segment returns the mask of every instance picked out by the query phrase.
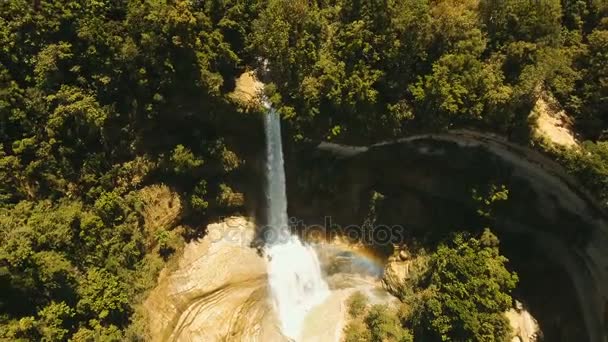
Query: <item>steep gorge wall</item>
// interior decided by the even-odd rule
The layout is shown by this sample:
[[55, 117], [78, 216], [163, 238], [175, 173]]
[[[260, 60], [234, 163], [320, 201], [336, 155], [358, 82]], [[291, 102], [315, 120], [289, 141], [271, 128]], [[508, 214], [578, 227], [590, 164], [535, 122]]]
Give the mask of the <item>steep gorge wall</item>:
[[[523, 238], [525, 243], [514, 242], [505, 247], [507, 256], [515, 260], [521, 255], [541, 255], [543, 260], [538, 266], [530, 266], [524, 258], [520, 258], [521, 277], [533, 277], [546, 288], [527, 292], [529, 304], [549, 313], [544, 327], [547, 331], [557, 329], [564, 339], [608, 341], [608, 233], [607, 216], [574, 180], [569, 177], [556, 163], [534, 151], [508, 142], [496, 136], [465, 131], [442, 134], [417, 135], [392, 142], [357, 148], [322, 143], [319, 148], [293, 152], [288, 167], [289, 213], [309, 223], [321, 223], [328, 215], [336, 225], [361, 224], [368, 213], [370, 191], [380, 192], [385, 198], [377, 213], [379, 224], [403, 224], [415, 234], [431, 228], [464, 229], [475, 220], [475, 204], [471, 197], [471, 190], [489, 183], [506, 184], [510, 191], [508, 202], [497, 208], [493, 228], [506, 243]], [[559, 327], [561, 321], [572, 321], [571, 328]], [[555, 300], [562, 303], [561, 308], [550, 307]], [[557, 267], [552, 274], [542, 274], [553, 267]], [[584, 331], [577, 331], [577, 319]], [[530, 284], [530, 279], [522, 279], [522, 284]]]

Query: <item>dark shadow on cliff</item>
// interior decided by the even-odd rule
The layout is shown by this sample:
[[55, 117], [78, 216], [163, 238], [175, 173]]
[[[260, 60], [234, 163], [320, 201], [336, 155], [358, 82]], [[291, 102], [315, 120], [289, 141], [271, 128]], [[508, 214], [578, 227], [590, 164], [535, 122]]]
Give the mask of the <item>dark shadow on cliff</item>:
[[401, 225], [407, 228], [405, 240], [414, 238], [427, 244], [434, 244], [452, 231], [482, 229], [484, 224], [477, 213], [477, 204], [472, 198], [472, 189], [482, 189], [490, 184], [504, 184], [509, 190], [509, 200], [496, 206], [492, 228], [503, 242], [502, 251], [511, 261], [510, 266], [520, 274], [520, 284], [514, 296], [525, 303], [539, 322], [547, 341], [599, 341], [605, 338], [603, 303], [608, 299], [606, 260], [605, 243], [608, 238], [606, 231], [606, 215], [586, 192], [555, 163], [535, 152], [493, 136], [470, 132], [454, 132], [450, 134], [422, 135], [357, 150], [326, 144], [320, 149], [309, 146], [291, 150], [286, 164], [289, 213], [309, 224], [322, 224], [329, 215], [336, 229], [349, 225], [360, 225], [369, 218], [371, 194], [378, 193], [382, 201], [374, 204], [375, 225]]

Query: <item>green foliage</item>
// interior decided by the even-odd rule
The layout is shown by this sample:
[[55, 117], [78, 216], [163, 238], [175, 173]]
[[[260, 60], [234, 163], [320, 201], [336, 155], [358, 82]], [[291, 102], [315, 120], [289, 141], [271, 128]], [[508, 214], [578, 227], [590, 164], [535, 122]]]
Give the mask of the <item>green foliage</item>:
[[[239, 58], [231, 48], [242, 51], [248, 25], [236, 23], [236, 13], [254, 15], [255, 6], [241, 2], [199, 2], [177, 1], [166, 4], [105, 1], [82, 4], [66, 1], [41, 1], [38, 9], [26, 0], [0, 4], [2, 27], [0, 36], [3, 52], [0, 59], [0, 142], [3, 146], [1, 172], [16, 174], [2, 179], [1, 185], [3, 202], [14, 203], [20, 199], [54, 196], [78, 196], [103, 186], [105, 191], [114, 190], [101, 183], [110, 168], [139, 157], [142, 152], [151, 152], [153, 156], [175, 154], [177, 172], [187, 172], [188, 167], [200, 167], [200, 158], [213, 146], [198, 146], [201, 140], [214, 140], [219, 132], [217, 114], [231, 112], [223, 92], [224, 79], [231, 81], [237, 71]], [[198, 157], [189, 160], [190, 152]], [[197, 146], [189, 150], [182, 146]]]
[[366, 324], [370, 330], [371, 336], [370, 342], [413, 342], [413, 335], [406, 329], [402, 327], [398, 318], [396, 312], [392, 311], [385, 306], [381, 305], [373, 305], [370, 309], [365, 320]]
[[511, 307], [512, 303], [510, 292], [514, 289], [518, 279], [517, 275], [506, 269], [507, 258], [499, 254], [497, 237], [487, 230], [478, 238], [468, 238], [458, 233], [449, 244], [441, 244], [431, 258], [428, 266], [427, 277], [418, 285], [425, 289], [412, 301], [414, 307], [412, 321], [415, 331], [429, 339], [445, 341], [459, 340], [494, 341], [504, 341], [510, 335], [510, 327], [503, 313]]
[[608, 30], [601, 30], [597, 29], [587, 36], [588, 42], [585, 52], [579, 56], [579, 61], [584, 67], [581, 78], [576, 91], [573, 91], [568, 103], [570, 109], [579, 116], [580, 126], [588, 132], [591, 137], [596, 137], [602, 134], [605, 129], [608, 122], [608, 78], [608, 53], [606, 52], [608, 48]]
[[368, 299], [362, 292], [355, 292], [348, 300], [348, 306], [351, 319], [344, 330], [345, 336], [345, 341], [350, 342], [413, 342], [413, 336], [410, 331], [402, 326], [396, 310], [390, 309], [385, 305], [375, 304], [368, 309]]
[[[445, 54], [433, 64], [433, 70], [432, 74], [419, 78], [418, 82], [409, 88], [419, 106], [429, 113], [436, 113], [432, 118], [436, 125], [443, 125], [447, 127], [450, 123], [480, 120], [485, 117], [491, 119], [491, 116], [496, 114], [500, 107], [509, 101], [512, 91], [509, 87], [503, 84], [504, 79], [499, 65], [491, 61], [484, 63], [479, 60], [480, 55], [484, 49], [483, 42], [479, 40], [471, 45], [462, 44], [462, 52], [452, 54]], [[478, 48], [473, 44], [481, 44]]]
[[75, 315], [74, 310], [66, 304], [62, 302], [60, 303], [52, 302], [44, 308], [38, 313], [39, 319], [39, 325], [38, 330], [39, 330], [43, 340], [50, 341], [54, 341], [65, 340], [67, 336], [69, 336], [70, 321]]
[[113, 325], [103, 326], [97, 321], [91, 319], [90, 323], [93, 327], [92, 329], [86, 328], [80, 328], [72, 337], [72, 341], [100, 341], [117, 342], [124, 341], [124, 337], [119, 328]]
[[[285, 120], [285, 132], [296, 141], [321, 139], [360, 144], [382, 141], [420, 130], [440, 130], [457, 126], [474, 126], [508, 133], [523, 124], [539, 92], [550, 91], [573, 117], [582, 139], [604, 140], [608, 105], [608, 6], [602, 1], [451, 0], [327, 1], [282, 0], [124, 1], [0, 1], [0, 287], [0, 340], [124, 340], [134, 304], [151, 285], [164, 260], [179, 247], [180, 230], [161, 229], [147, 232], [136, 190], [154, 183], [164, 183], [183, 195], [187, 216], [203, 219], [241, 209], [246, 200], [234, 183], [244, 162], [241, 152], [254, 150], [249, 123], [228, 97], [237, 75], [247, 68], [267, 62], [264, 74], [267, 96]], [[433, 260], [434, 282], [422, 291], [430, 302], [425, 320], [435, 336], [500, 336], [503, 325], [489, 313], [461, 313], [469, 304], [452, 299], [454, 288], [445, 285], [447, 268], [469, 260], [472, 268], [483, 266], [469, 255], [495, 260], [493, 271], [499, 279], [504, 261], [494, 254], [493, 239], [462, 239], [457, 242], [465, 247], [445, 246]], [[606, 145], [601, 140], [585, 143], [582, 151], [553, 151], [554, 155], [603, 201], [608, 200]], [[379, 308], [368, 322], [352, 322], [352, 340], [409, 339], [407, 332], [388, 329], [396, 321]], [[368, 217], [371, 224], [382, 198], [373, 196]], [[466, 326], [440, 316], [451, 309]], [[502, 294], [508, 293], [509, 284], [496, 280]], [[465, 267], [462, 275], [474, 277], [479, 274]], [[470, 291], [468, 279], [456, 287]], [[449, 257], [455, 261], [442, 264], [437, 260]], [[500, 197], [504, 190], [496, 189], [490, 195]], [[486, 299], [474, 298], [481, 308]], [[481, 215], [492, 214], [485, 206]]]
[[532, 42], [541, 41], [549, 43], [558, 43], [561, 27], [562, 8], [559, 0], [530, 1], [522, 0], [482, 0], [480, 3], [480, 11], [481, 17], [490, 35], [495, 43], [502, 44], [511, 41], [525, 41]]
[[509, 191], [505, 185], [500, 185], [490, 184], [488, 190], [480, 193], [480, 191], [476, 189], [472, 189], [472, 197], [474, 201], [476, 201], [479, 208], [477, 212], [481, 217], [488, 218], [493, 218], [493, 207], [499, 202], [508, 200]]
[[207, 214], [208, 200], [216, 200], [215, 192], [207, 198], [207, 187], [217, 189], [222, 183], [222, 205], [232, 208], [241, 199], [230, 187], [225, 175], [240, 168], [241, 157], [237, 154], [239, 139], [229, 139], [227, 120], [239, 115], [227, 97], [235, 78], [250, 61], [245, 50], [258, 3], [243, 1], [154, 1], [142, 2], [105, 0], [84, 2], [15, 0], [0, 3], [0, 223], [0, 339], [22, 340], [124, 340], [123, 332], [142, 293], [155, 284], [155, 278], [164, 262], [179, 245], [180, 231], [164, 227], [152, 232], [145, 230], [138, 190], [154, 182], [166, 184], [192, 197], [192, 207]]
[[354, 4], [348, 1], [323, 2], [285, 1], [268, 1], [253, 26], [251, 48], [268, 62], [269, 97], [294, 131], [294, 141], [310, 138], [360, 143], [383, 140], [421, 129], [444, 129], [456, 126], [473, 126], [508, 132], [523, 125], [540, 91], [551, 91], [570, 112], [578, 118], [577, 124], [588, 137], [596, 139], [605, 125], [604, 80], [603, 55], [603, 33], [607, 8], [600, 2], [547, 0], [543, 1], [509, 0], [458, 1], [396, 0], [381, 2], [361, 1]]
[[364, 313], [366, 308], [368, 304], [368, 299], [361, 291], [357, 291], [350, 297], [347, 304], [349, 309], [349, 314], [353, 317], [357, 317]]
[[92, 268], [89, 269], [83, 282], [82, 282], [78, 291], [81, 298], [78, 304], [78, 311], [84, 313], [90, 314], [92, 319], [96, 319], [102, 322], [120, 322], [129, 307], [129, 301], [127, 287], [117, 276], [113, 275], [106, 269]]
[[203, 160], [196, 158], [192, 152], [187, 148], [182, 145], [177, 145], [173, 151], [170, 159], [173, 166], [173, 172], [178, 175], [190, 174], [203, 165]]
[[[128, 324], [128, 318], [132, 311], [131, 306], [138, 294], [154, 285], [154, 279], [160, 268], [155, 260], [161, 256], [146, 255], [144, 248], [147, 238], [140, 224], [141, 218], [135, 208], [136, 198], [132, 195], [120, 197], [113, 193], [105, 193], [93, 206], [88, 207], [77, 201], [62, 200], [56, 206], [49, 201], [29, 202], [23, 201], [13, 207], [0, 208], [0, 225], [2, 229], [0, 240], [0, 279], [3, 289], [0, 298], [1, 308], [10, 319], [1, 322], [6, 333], [0, 336], [10, 339], [42, 340], [65, 340], [77, 331], [99, 331], [100, 336], [106, 334], [113, 335], [107, 329], [118, 332]], [[101, 217], [108, 217], [107, 222]]]
[[113, 192], [107, 192], [109, 193], [104, 193], [94, 202], [94, 207], [98, 214], [105, 222], [109, 224], [114, 223], [118, 223], [124, 220], [124, 205], [123, 200], [117, 193]]
[[600, 202], [603, 207], [608, 207], [608, 142], [599, 142], [595, 143], [588, 141], [583, 143], [581, 151], [569, 149], [550, 148], [548, 151], [550, 153], [564, 165], [568, 172], [576, 176], [591, 192]]
[[243, 194], [235, 192], [232, 188], [225, 184], [219, 184], [219, 192], [218, 197], [215, 201], [221, 206], [228, 208], [238, 208], [244, 206], [244, 199]]
[[18, 320], [14, 320], [10, 321], [4, 325], [3, 331], [0, 331], [0, 337], [7, 340], [16, 341], [27, 341], [38, 340], [42, 338], [39, 331], [37, 329], [36, 318], [29, 316], [28, 317], [24, 317]]
[[362, 320], [359, 319], [355, 320], [351, 320], [346, 326], [344, 330], [344, 342], [366, 342], [371, 341], [371, 335], [370, 331], [365, 323]]
[[190, 198], [191, 207], [195, 210], [200, 212], [204, 212], [208, 208], [209, 204], [205, 199], [207, 192], [207, 183], [205, 180], [201, 180], [194, 188], [194, 190]]
[[356, 293], [348, 300], [351, 319], [345, 329], [345, 340], [355, 342], [378, 341], [506, 341], [510, 336], [510, 326], [504, 314], [512, 305], [511, 293], [518, 281], [517, 275], [509, 271], [506, 266], [508, 260], [499, 253], [499, 239], [487, 228], [478, 238], [469, 237], [463, 233], [456, 234], [450, 242], [440, 244], [434, 252], [428, 255], [422, 252], [413, 260], [410, 266], [411, 272], [405, 280], [398, 295], [402, 302], [398, 310], [391, 306], [381, 305], [368, 306], [366, 297], [360, 293]]
[[221, 152], [220, 159], [221, 157], [222, 167], [225, 172], [230, 172], [235, 170], [238, 169], [241, 164], [241, 161], [236, 153], [224, 147]]
[[271, 97], [291, 124], [307, 136], [333, 138], [340, 137], [348, 138], [360, 134], [362, 140], [383, 134], [394, 135], [401, 132], [401, 125], [413, 118], [407, 94], [403, 92], [415, 69], [425, 56], [424, 46], [428, 39], [420, 30], [427, 30], [430, 24], [427, 1], [393, 1], [380, 4], [368, 1], [353, 6], [350, 2], [323, 3], [270, 1], [254, 25], [252, 44], [254, 50], [268, 59], [271, 80], [276, 85], [271, 92]]

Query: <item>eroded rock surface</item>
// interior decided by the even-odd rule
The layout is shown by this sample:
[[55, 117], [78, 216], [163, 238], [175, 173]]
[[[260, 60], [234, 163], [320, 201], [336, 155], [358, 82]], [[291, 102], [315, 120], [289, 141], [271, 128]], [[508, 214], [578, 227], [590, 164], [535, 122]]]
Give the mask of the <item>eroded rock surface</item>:
[[573, 148], [578, 148], [578, 143], [572, 128], [573, 124], [573, 120], [566, 114], [564, 110], [560, 108], [558, 102], [548, 94], [544, 93], [538, 99], [532, 111], [531, 116], [535, 123], [535, 127], [533, 128], [534, 134], [549, 141], [550, 143], [561, 146]]
[[156, 287], [145, 302], [144, 306], [148, 314], [149, 340], [156, 341], [284, 341], [285, 339], [280, 332], [276, 317], [268, 298], [266, 266], [264, 259], [253, 249], [249, 247], [255, 229], [252, 223], [243, 218], [230, 218], [221, 223], [208, 225], [207, 236], [201, 241], [190, 243], [185, 249], [176, 270], [163, 272]]
[[247, 71], [240, 75], [236, 80], [236, 84], [235, 89], [230, 95], [233, 99], [239, 102], [246, 107], [255, 106], [259, 104], [262, 92], [264, 88], [264, 84], [259, 81], [256, 76], [254, 71]]
[[382, 283], [385, 289], [391, 293], [396, 294], [400, 293], [403, 282], [409, 277], [409, 273], [410, 261], [393, 260], [388, 262], [385, 268]]

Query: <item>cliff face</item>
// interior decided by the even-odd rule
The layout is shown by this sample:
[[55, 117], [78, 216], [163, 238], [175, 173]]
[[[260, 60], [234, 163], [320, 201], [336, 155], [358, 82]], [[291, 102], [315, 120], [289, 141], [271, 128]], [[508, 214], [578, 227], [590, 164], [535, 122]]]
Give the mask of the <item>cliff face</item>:
[[492, 183], [506, 185], [509, 190], [509, 200], [497, 207], [492, 228], [500, 236], [503, 251], [522, 280], [516, 295], [538, 319], [546, 339], [608, 341], [607, 313], [608, 301], [608, 235], [607, 216], [582, 189], [557, 164], [537, 153], [494, 136], [464, 131], [445, 134], [419, 135], [392, 142], [360, 148], [323, 144], [319, 148], [293, 153], [288, 168], [289, 213], [309, 223], [322, 223], [330, 215], [332, 223], [341, 225], [360, 224], [369, 216], [370, 193], [376, 192], [382, 194], [382, 201], [377, 204], [373, 213], [377, 224], [405, 226], [409, 235], [419, 236], [439, 229], [467, 229], [478, 220], [471, 190]]
[[[287, 169], [289, 213], [307, 223], [322, 224], [330, 217], [332, 223], [341, 225], [360, 224], [370, 216], [371, 193], [380, 193], [382, 199], [376, 204], [373, 215], [377, 224], [405, 226], [407, 236], [423, 236], [434, 231], [472, 228], [478, 219], [477, 204], [472, 199], [471, 190], [491, 183], [506, 185], [509, 190], [509, 200], [497, 207], [491, 227], [499, 235], [502, 250], [521, 279], [515, 296], [538, 321], [545, 340], [608, 341], [608, 234], [607, 215], [557, 164], [535, 152], [491, 135], [460, 131], [443, 134], [419, 135], [393, 142], [357, 148], [326, 144], [305, 150], [288, 152]], [[149, 315], [150, 339], [155, 341], [199, 339], [209, 341], [230, 337], [253, 341], [282, 339], [276, 320], [267, 300], [265, 261], [249, 246], [254, 229], [252, 224], [243, 219], [238, 219], [232, 224], [226, 223], [210, 226], [203, 241], [188, 245], [176, 271], [164, 273], [145, 304]], [[213, 236], [222, 235], [227, 231], [246, 232], [244, 240], [218, 240]]]

